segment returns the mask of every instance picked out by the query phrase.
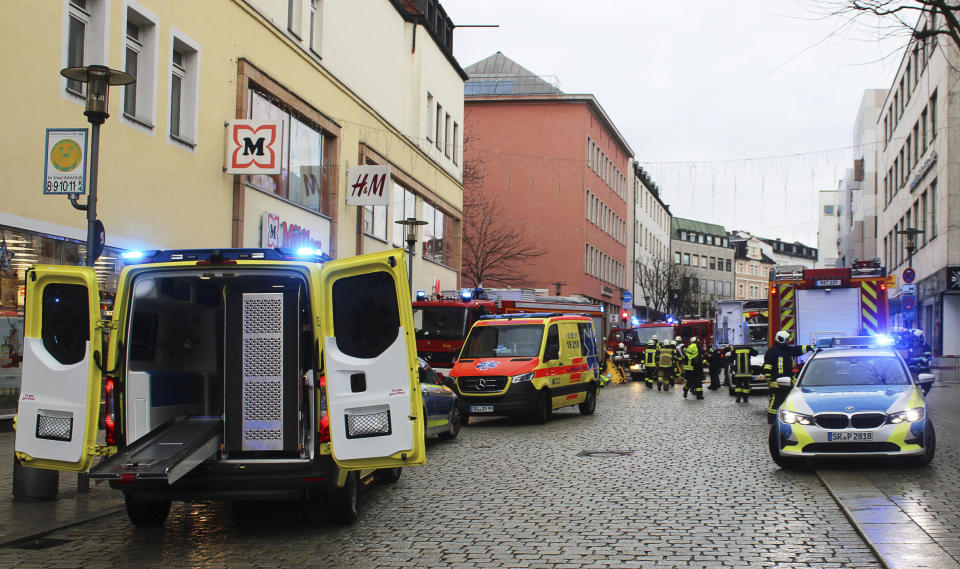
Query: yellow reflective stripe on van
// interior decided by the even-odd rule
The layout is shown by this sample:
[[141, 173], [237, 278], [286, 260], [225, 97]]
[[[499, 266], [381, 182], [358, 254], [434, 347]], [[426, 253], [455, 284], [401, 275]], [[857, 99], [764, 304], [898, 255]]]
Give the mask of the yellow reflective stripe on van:
[[[783, 451], [802, 452], [802, 448], [808, 444], [813, 443], [813, 440], [803, 425], [799, 423], [794, 423], [792, 426], [792, 430], [797, 440], [797, 444], [783, 447]], [[792, 398], [788, 402], [788, 409], [794, 412], [798, 412]]]

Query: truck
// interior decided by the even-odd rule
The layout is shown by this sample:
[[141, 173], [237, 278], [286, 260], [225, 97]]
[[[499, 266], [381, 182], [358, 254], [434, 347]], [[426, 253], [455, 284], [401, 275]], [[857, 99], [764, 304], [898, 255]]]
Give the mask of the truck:
[[[350, 523], [358, 519], [358, 488], [374, 478], [395, 483], [403, 467], [425, 464], [424, 420], [404, 254], [400, 249], [335, 260], [315, 249], [194, 249], [124, 254], [129, 264], [121, 271], [112, 317], [102, 316], [95, 268], [37, 264], [26, 271], [24, 358], [14, 446], [16, 461], [25, 466], [82, 472], [123, 492], [127, 513], [134, 525], [163, 525], [173, 501], [220, 499], [241, 502], [268, 499], [302, 499], [338, 522]], [[99, 442], [100, 399], [104, 399], [104, 442]]]
[[727, 300], [715, 302], [714, 339], [713, 345], [717, 348], [732, 345], [762, 345], [767, 343], [768, 335], [768, 299], [755, 300]]
[[769, 312], [768, 345], [773, 345], [777, 331], [785, 330], [790, 333], [789, 343], [800, 345], [816, 345], [820, 338], [874, 335], [887, 335], [889, 330], [888, 286], [895, 285], [878, 259], [855, 261], [851, 267], [811, 269], [798, 266], [778, 266], [771, 269], [769, 281]]
[[448, 375], [470, 329], [476, 321], [487, 315], [530, 313], [581, 314], [592, 318], [595, 330], [603, 330], [604, 308], [577, 297], [562, 297], [537, 295], [530, 289], [478, 289], [443, 292], [435, 298], [422, 297], [413, 302], [413, 310], [417, 349], [420, 356], [425, 358], [439, 374]]

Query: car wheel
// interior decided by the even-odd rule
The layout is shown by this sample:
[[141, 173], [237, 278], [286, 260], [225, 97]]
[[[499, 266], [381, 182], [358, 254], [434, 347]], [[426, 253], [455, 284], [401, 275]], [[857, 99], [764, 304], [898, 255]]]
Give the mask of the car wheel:
[[460, 430], [462, 420], [460, 410], [455, 404], [451, 411], [451, 413], [448, 419], [448, 430], [439, 434], [439, 438], [446, 440], [450, 440], [456, 438]]
[[379, 482], [387, 484], [392, 484], [398, 482], [402, 473], [402, 467], [397, 467], [393, 468], [381, 469], [375, 471], [374, 475]]
[[159, 527], [163, 525], [169, 514], [171, 501], [145, 502], [137, 501], [133, 493], [126, 493], [124, 496], [126, 511], [130, 520], [135, 526], [142, 527]]
[[593, 415], [595, 411], [597, 399], [597, 391], [595, 386], [591, 385], [588, 388], [584, 402], [579, 404], [579, 410], [582, 415]]
[[911, 464], [918, 466], [923, 466], [927, 465], [933, 460], [936, 448], [936, 434], [932, 423], [928, 420], [925, 427], [924, 434], [924, 452], [922, 455], [911, 457]]
[[540, 391], [539, 396], [537, 400], [536, 411], [533, 416], [533, 419], [536, 424], [542, 425], [547, 423], [551, 415], [552, 409], [550, 398], [548, 390], [545, 388]]
[[327, 498], [328, 506], [328, 514], [333, 522], [342, 525], [350, 525], [356, 522], [359, 518], [359, 472], [355, 471], [350, 471], [347, 476], [344, 487], [335, 489], [330, 491]]
[[783, 469], [790, 470], [794, 470], [799, 469], [805, 466], [805, 459], [796, 457], [785, 457], [780, 455], [778, 437], [776, 425], [771, 427], [768, 439], [768, 444], [771, 457], [776, 464]]

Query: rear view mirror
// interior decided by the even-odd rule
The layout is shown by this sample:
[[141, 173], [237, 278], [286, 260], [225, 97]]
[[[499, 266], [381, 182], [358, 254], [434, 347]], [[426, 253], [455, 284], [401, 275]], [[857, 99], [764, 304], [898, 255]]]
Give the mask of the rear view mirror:
[[918, 375], [917, 382], [920, 386], [922, 390], [925, 396], [930, 390], [936, 378], [934, 374], [923, 373]]
[[781, 376], [776, 379], [776, 384], [777, 382], [778, 387], [787, 388], [792, 388], [793, 384], [792, 378], [788, 376]]

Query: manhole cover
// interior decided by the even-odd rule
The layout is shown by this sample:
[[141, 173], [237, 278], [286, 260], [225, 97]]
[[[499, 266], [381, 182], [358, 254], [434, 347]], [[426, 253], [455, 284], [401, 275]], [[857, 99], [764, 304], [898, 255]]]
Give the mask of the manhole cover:
[[6, 545], [5, 547], [29, 550], [41, 550], [58, 546], [69, 542], [69, 540], [43, 537], [44, 538], [39, 538], [19, 540]]
[[592, 457], [612, 457], [633, 456], [635, 451], [625, 451], [603, 450], [593, 450], [591, 451], [583, 450], [575, 456]]

